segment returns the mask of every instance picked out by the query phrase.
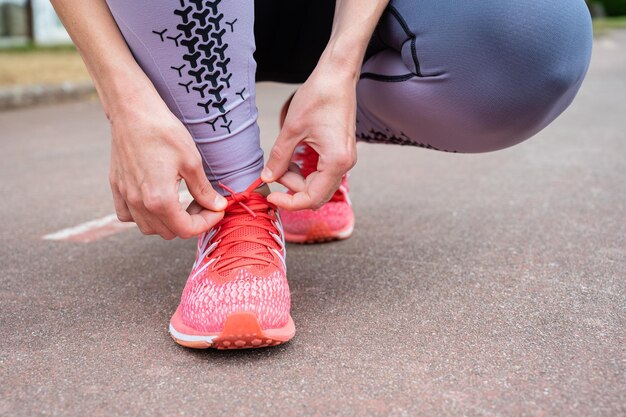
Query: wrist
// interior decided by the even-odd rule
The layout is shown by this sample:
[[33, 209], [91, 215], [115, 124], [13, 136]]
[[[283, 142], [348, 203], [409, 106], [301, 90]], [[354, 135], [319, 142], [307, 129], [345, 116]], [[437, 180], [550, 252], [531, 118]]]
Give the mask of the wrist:
[[336, 76], [342, 77], [354, 83], [358, 81], [362, 64], [365, 48], [361, 47], [359, 43], [347, 42], [341, 39], [331, 39], [327, 45], [320, 58], [318, 65], [327, 69]]
[[122, 114], [135, 111], [145, 105], [146, 102], [154, 102], [155, 98], [161, 100], [157, 92], [152, 83], [145, 74], [141, 70], [137, 71], [133, 68], [124, 68], [109, 72], [110, 75], [104, 74], [97, 78], [96, 87], [106, 115], [110, 121]]

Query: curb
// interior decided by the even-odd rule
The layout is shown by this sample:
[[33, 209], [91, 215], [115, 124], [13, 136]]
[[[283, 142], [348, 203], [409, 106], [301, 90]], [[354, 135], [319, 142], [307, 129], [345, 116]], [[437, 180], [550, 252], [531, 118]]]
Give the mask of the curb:
[[14, 109], [39, 104], [80, 99], [88, 97], [95, 94], [95, 86], [90, 82], [65, 82], [60, 84], [33, 85], [31, 86], [16, 86], [0, 88], [0, 111]]

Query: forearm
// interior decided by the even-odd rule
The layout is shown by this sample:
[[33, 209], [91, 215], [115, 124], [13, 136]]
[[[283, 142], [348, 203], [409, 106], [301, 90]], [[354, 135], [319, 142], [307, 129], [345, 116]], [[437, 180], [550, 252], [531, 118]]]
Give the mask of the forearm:
[[329, 42], [322, 56], [321, 62], [327, 62], [338, 69], [343, 71], [356, 82], [367, 46], [377, 24], [389, 0], [337, 0], [332, 30]]
[[136, 62], [124, 40], [104, 0], [51, 0], [52, 4], [76, 46], [93, 80], [107, 116], [111, 119], [113, 114], [125, 108], [132, 108], [133, 101], [149, 95], [157, 94], [151, 82]]

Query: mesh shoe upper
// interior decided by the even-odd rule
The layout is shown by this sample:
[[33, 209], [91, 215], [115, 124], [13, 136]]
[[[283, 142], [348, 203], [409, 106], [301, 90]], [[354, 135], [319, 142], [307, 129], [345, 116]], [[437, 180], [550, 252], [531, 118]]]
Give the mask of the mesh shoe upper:
[[197, 257], [182, 295], [180, 307], [184, 324], [202, 332], [218, 332], [223, 328], [225, 320], [233, 312], [254, 312], [263, 330], [285, 326], [289, 318], [290, 296], [286, 275], [284, 240], [280, 218], [275, 207], [262, 195], [253, 191], [260, 185], [260, 180], [253, 184], [244, 192], [227, 197], [229, 203], [223, 219], [212, 229], [198, 237]]

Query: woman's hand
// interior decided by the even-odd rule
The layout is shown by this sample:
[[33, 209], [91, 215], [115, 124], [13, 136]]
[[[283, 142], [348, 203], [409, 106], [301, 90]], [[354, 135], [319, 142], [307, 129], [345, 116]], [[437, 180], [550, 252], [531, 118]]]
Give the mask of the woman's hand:
[[[177, 237], [188, 238], [208, 230], [223, 217], [226, 201], [213, 190], [204, 173], [200, 155], [188, 131], [170, 111], [134, 58], [120, 32], [105, 1], [50, 0], [77, 47], [95, 84], [99, 96], [112, 127], [112, 144], [110, 180], [116, 212], [120, 221], [135, 221], [144, 234], [158, 234], [167, 239]], [[181, 179], [185, 179], [188, 188], [195, 200], [185, 212], [179, 202], [178, 187]]]
[[[109, 116], [112, 128], [112, 146], [110, 174], [109, 178], [118, 219], [125, 222], [134, 221], [144, 234], [157, 234], [168, 240], [176, 237], [189, 238], [208, 230], [223, 217], [226, 200], [214, 191], [204, 172], [201, 157], [190, 134], [178, 119], [172, 114], [159, 96], [148, 92], [144, 97], [136, 98], [132, 105]], [[178, 191], [180, 179], [185, 179], [188, 188], [195, 200], [186, 211], [180, 204]]]
[[[304, 84], [297, 90], [290, 104], [284, 124], [270, 154], [262, 179], [266, 182], [277, 181], [295, 193], [272, 192], [267, 199], [272, 203], [286, 210], [317, 209], [330, 199], [339, 186], [343, 175], [355, 165], [356, 159], [355, 121], [356, 117], [356, 82], [352, 72], [346, 72], [332, 64], [321, 61]], [[297, 169], [290, 167], [290, 160], [295, 149], [301, 141], [309, 144], [319, 155], [317, 170], [304, 178]]]
[[[389, 0], [337, 0], [330, 39], [315, 69], [304, 84], [299, 88], [292, 100], [283, 126], [269, 157], [262, 179], [266, 182], [277, 181], [293, 191], [293, 195], [276, 192], [271, 193], [268, 200], [280, 207], [289, 210], [316, 209], [329, 200], [340, 184], [341, 178], [356, 162], [356, 85], [369, 40]], [[297, 145], [304, 140], [320, 155], [317, 170], [304, 179], [295, 168], [290, 168], [290, 160]]]

